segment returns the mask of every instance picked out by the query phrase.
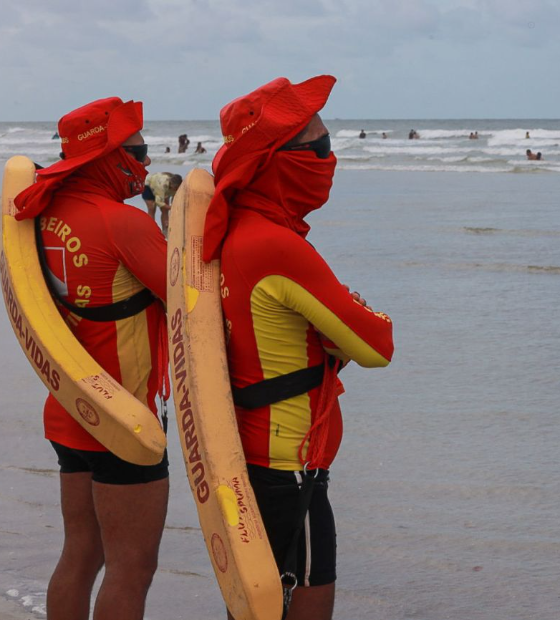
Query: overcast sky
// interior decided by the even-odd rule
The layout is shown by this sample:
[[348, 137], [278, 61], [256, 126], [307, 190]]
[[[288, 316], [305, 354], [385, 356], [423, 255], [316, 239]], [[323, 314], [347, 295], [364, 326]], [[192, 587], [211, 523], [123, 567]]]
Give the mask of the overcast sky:
[[297, 82], [320, 73], [331, 73], [339, 79], [323, 116], [333, 118], [560, 118], [560, 0], [18, 0], [0, 0], [0, 121], [55, 120], [68, 111], [94, 99], [113, 95], [144, 101], [147, 120], [216, 119], [223, 104], [280, 75]]

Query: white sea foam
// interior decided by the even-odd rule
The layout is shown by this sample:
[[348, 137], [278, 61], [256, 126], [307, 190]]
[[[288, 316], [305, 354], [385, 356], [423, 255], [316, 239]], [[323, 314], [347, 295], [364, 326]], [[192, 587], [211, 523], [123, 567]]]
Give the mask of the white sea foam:
[[[171, 145], [176, 149], [178, 144], [176, 136], [166, 135], [150, 135], [148, 134], [144, 136], [145, 141], [148, 145], [153, 144], [160, 144]], [[219, 145], [223, 144], [223, 140], [215, 136], [204, 134], [196, 135], [189, 136], [190, 143], [188, 149], [189, 150], [194, 146], [196, 149], [196, 143], [200, 141], [205, 146], [209, 143]]]
[[[456, 157], [428, 157], [427, 160], [430, 161], [439, 161], [449, 163], [454, 163], [462, 161], [466, 161], [471, 158], [462, 156], [458, 156]], [[418, 157], [414, 159], [423, 159]]]
[[[470, 129], [454, 129], [450, 130], [438, 129], [427, 129], [417, 130], [417, 132], [420, 136], [420, 139], [436, 139], [459, 138], [469, 138], [470, 134], [477, 130], [470, 127]], [[478, 131], [479, 139], [483, 136], [489, 134], [489, 132], [482, 131]]]
[[[492, 171], [541, 171], [558, 172], [560, 161], [560, 124], [552, 121], [538, 121], [525, 128], [523, 122], [499, 121], [422, 121], [417, 124], [413, 121], [363, 122], [350, 124], [346, 121], [328, 121], [333, 149], [340, 161], [339, 166], [365, 164], [364, 171], [380, 164], [398, 169], [432, 170], [435, 165], [441, 171], [452, 171], [457, 167], [464, 171], [476, 172], [485, 170]], [[147, 122], [144, 133], [145, 140], [150, 147], [149, 154], [153, 163], [192, 166], [204, 165], [208, 167], [215, 154], [223, 144], [218, 122], [158, 122]], [[0, 123], [0, 161], [16, 154], [23, 154], [44, 165], [57, 161], [60, 149], [60, 140], [52, 140], [55, 123]], [[542, 153], [547, 163], [527, 168], [525, 154], [527, 148]], [[185, 154], [177, 154], [177, 135], [187, 133], [191, 142]], [[421, 137], [417, 140], [408, 140], [408, 132], [414, 125]], [[197, 142], [201, 142], [207, 151], [204, 155], [194, 153]], [[367, 134], [365, 140], [358, 137], [362, 123]], [[478, 131], [479, 140], [468, 140], [471, 131]], [[530, 133], [531, 139], [525, 139], [526, 130]], [[169, 153], [164, 152], [166, 147], [171, 148]], [[381, 137], [384, 131], [388, 138]]]
[[[507, 144], [525, 145], [524, 144], [536, 146], [537, 144], [556, 145], [560, 144], [560, 130], [550, 130], [538, 129], [511, 129], [498, 131], [494, 132], [488, 140], [488, 144], [492, 146]], [[528, 140], [526, 137], [526, 131], [529, 131], [530, 137]]]
[[417, 145], [419, 146], [398, 146], [392, 147], [370, 146], [363, 147], [365, 151], [373, 153], [393, 154], [428, 155], [432, 155], [448, 153], [469, 153], [477, 149], [462, 147], [429, 146]]
[[454, 172], [501, 173], [514, 172], [513, 168], [498, 167], [470, 166], [462, 166], [444, 165], [440, 166], [434, 165], [403, 165], [381, 164], [343, 164], [339, 168], [349, 170], [370, 170], [393, 171], [435, 172]]
[[[336, 138], [358, 138], [361, 130], [353, 129], [343, 129], [336, 132]], [[393, 132], [393, 130], [370, 130], [364, 129], [366, 134], [366, 138], [377, 137], [377, 136], [381, 138], [383, 132], [384, 133], [389, 134]]]
[[357, 155], [353, 155], [337, 154], [337, 161], [368, 161], [374, 158], [383, 158], [386, 156], [383, 154]]
[[518, 172], [534, 172], [543, 171], [560, 173], [560, 162], [549, 162], [545, 160], [509, 160], [507, 163], [515, 167]]
[[353, 140], [337, 138], [331, 139], [331, 146], [334, 151], [338, 151], [346, 149], [355, 147], [356, 143]]
[[473, 157], [469, 156], [468, 158], [467, 156], [467, 161], [474, 163], [492, 162], [503, 161], [502, 159], [498, 159], [490, 157], [476, 156]]

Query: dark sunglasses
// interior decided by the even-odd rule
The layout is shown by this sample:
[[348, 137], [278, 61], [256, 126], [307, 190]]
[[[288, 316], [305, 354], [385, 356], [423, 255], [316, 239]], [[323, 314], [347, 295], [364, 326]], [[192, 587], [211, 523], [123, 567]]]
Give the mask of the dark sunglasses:
[[145, 144], [133, 145], [123, 145], [123, 149], [128, 153], [134, 156], [137, 161], [142, 162], [146, 159], [148, 151], [148, 145], [144, 143]]
[[331, 151], [331, 144], [330, 135], [327, 134], [315, 140], [298, 144], [280, 147], [277, 151], [305, 151], [310, 150], [314, 151], [317, 157], [321, 159], [325, 159], [328, 158]]

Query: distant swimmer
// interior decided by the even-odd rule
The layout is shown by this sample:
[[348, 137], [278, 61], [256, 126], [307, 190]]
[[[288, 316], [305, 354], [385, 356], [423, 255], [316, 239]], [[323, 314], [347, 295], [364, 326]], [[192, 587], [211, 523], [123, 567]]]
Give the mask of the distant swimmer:
[[382, 139], [387, 139], [387, 135], [384, 131], [382, 134]]
[[55, 139], [59, 139], [60, 137], [58, 132], [54, 132], [56, 133], [52, 136], [53, 141]]
[[414, 139], [416, 133], [414, 129], [411, 129], [408, 135], [408, 138], [409, 140]]
[[526, 139], [530, 139], [530, 136], [529, 131], [527, 131], [525, 137]]
[[469, 139], [478, 139], [478, 133], [477, 131], [475, 132], [471, 132], [469, 136]]
[[201, 153], [199, 154], [206, 153], [206, 149], [203, 147], [201, 142], [198, 142], [197, 145], [195, 152], [196, 153]]
[[171, 151], [170, 147], [168, 145], [165, 150], [165, 153], [170, 153]]
[[366, 134], [364, 130], [362, 129], [359, 135], [359, 138], [362, 139], [366, 138]]
[[543, 153], [539, 152], [535, 154], [529, 149], [526, 150], [526, 155], [528, 160], [542, 160], [542, 154]]
[[190, 141], [188, 138], [187, 134], [183, 134], [178, 137], [178, 153], [183, 153], [187, 150], [189, 143], [190, 145]]

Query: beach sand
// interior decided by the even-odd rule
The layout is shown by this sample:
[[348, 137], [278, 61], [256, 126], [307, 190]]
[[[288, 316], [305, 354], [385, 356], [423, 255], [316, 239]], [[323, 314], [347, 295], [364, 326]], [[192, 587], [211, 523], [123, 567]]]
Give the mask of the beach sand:
[[[336, 620], [421, 618], [427, 620], [549, 620], [558, 616], [559, 485], [558, 364], [557, 280], [560, 269], [557, 179], [551, 175], [485, 175], [359, 172], [338, 173], [328, 208], [313, 214], [311, 240], [335, 268], [337, 276], [359, 290], [376, 309], [389, 313], [395, 322], [397, 353], [391, 367], [375, 373], [351, 366], [343, 372], [346, 394], [341, 398], [345, 427], [344, 443], [332, 469], [330, 493], [337, 521], [339, 557]], [[42, 409], [46, 391], [19, 348], [5, 312], [0, 310], [0, 427], [0, 619], [44, 620], [45, 591], [62, 545], [62, 528], [55, 454], [43, 438]], [[171, 498], [158, 569], [147, 601], [146, 620], [212, 620], [226, 616], [201, 534], [171, 412], [170, 431]], [[143, 208], [141, 197], [131, 201]]]
[[28, 613], [22, 606], [13, 601], [0, 598], [0, 620], [32, 620], [33, 616]]

